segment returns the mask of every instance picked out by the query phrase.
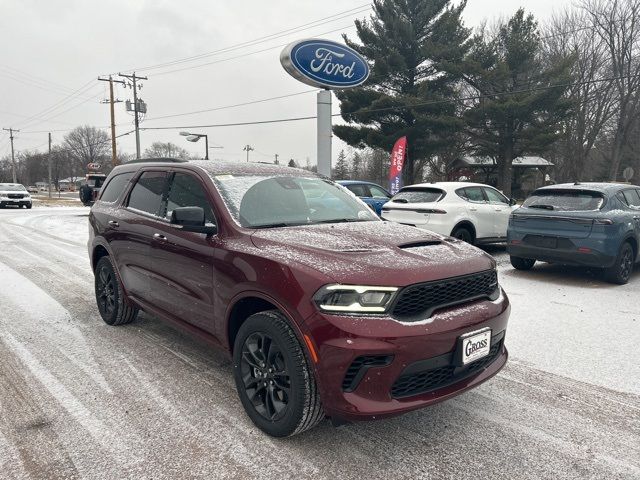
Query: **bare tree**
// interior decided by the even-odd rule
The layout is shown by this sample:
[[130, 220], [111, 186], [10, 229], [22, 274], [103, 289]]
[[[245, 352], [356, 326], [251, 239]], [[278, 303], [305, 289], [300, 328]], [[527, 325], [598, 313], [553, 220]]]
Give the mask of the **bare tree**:
[[605, 126], [611, 119], [615, 111], [615, 102], [614, 87], [612, 83], [597, 81], [611, 75], [610, 62], [606, 44], [600, 36], [594, 35], [589, 26], [589, 16], [583, 11], [570, 9], [551, 19], [543, 34], [546, 61], [553, 63], [556, 59], [573, 55], [575, 59], [572, 69], [573, 84], [567, 89], [566, 96], [572, 100], [572, 113], [562, 124], [563, 135], [552, 150], [556, 164], [558, 180], [569, 181], [584, 180], [585, 168], [590, 155]]
[[623, 154], [629, 143], [632, 134], [634, 121], [640, 112], [640, 0], [583, 0], [581, 7], [589, 18], [591, 34], [598, 37], [605, 45], [609, 62], [613, 89], [617, 104], [610, 128], [611, 141], [610, 152], [606, 157], [609, 161], [609, 178], [614, 181], [618, 179]]
[[190, 153], [185, 149], [171, 142], [153, 142], [149, 148], [145, 149], [144, 156], [148, 158], [173, 158], [186, 159], [190, 158]]
[[83, 173], [86, 171], [86, 166], [90, 163], [105, 163], [110, 155], [110, 150], [111, 140], [109, 135], [105, 132], [95, 127], [85, 125], [74, 129], [65, 136], [63, 144], [69, 155]]

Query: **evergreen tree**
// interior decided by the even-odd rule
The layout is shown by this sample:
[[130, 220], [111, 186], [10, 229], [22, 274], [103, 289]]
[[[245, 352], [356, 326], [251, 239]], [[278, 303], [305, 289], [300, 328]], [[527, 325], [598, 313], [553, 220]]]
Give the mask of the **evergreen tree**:
[[291, 167], [296, 168], [297, 166], [295, 161], [293, 160], [295, 159], [290, 159], [289, 163], [288, 161], [288, 166]]
[[344, 37], [346, 43], [360, 53], [370, 63], [371, 75], [363, 87], [335, 92], [340, 101], [342, 117], [349, 124], [334, 126], [334, 133], [350, 145], [360, 148], [367, 146], [390, 152], [395, 141], [402, 136], [407, 135], [409, 156], [403, 172], [406, 183], [413, 183], [415, 173], [422, 170], [422, 165], [431, 157], [446, 149], [449, 137], [462, 128], [463, 123], [456, 115], [455, 103], [449, 101], [456, 96], [455, 84], [457, 77], [450, 74], [451, 66], [461, 62], [467, 51], [468, 30], [462, 26], [461, 15], [466, 2], [453, 6], [451, 0], [373, 0], [374, 16], [368, 21], [356, 21], [357, 32], [361, 45]]
[[349, 166], [346, 160], [346, 156], [343, 149], [339, 153], [337, 160], [336, 165], [333, 172], [333, 177], [336, 179], [348, 179], [349, 173]]
[[362, 173], [362, 159], [361, 155], [357, 152], [354, 152], [353, 158], [352, 161], [352, 167], [351, 178], [354, 179], [360, 179], [360, 177]]
[[[474, 37], [463, 75], [466, 81], [477, 93], [480, 98], [465, 114], [473, 150], [476, 155], [491, 157], [496, 162], [498, 174], [498, 187], [507, 195], [511, 195], [512, 161], [520, 155], [540, 154], [560, 136], [560, 124], [570, 112], [571, 101], [564, 96], [567, 86], [571, 81], [571, 69], [573, 57], [559, 57], [551, 64], [542, 60], [542, 47], [537, 25], [533, 16], [520, 9], [511, 19], [499, 25], [493, 35], [484, 30]], [[549, 88], [555, 85], [561, 85], [556, 88]]]

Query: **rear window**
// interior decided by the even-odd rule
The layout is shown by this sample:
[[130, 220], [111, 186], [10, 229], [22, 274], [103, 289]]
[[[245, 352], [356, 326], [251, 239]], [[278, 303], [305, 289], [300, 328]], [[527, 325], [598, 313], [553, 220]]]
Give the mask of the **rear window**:
[[526, 199], [522, 206], [530, 208], [536, 208], [545, 210], [566, 211], [593, 211], [598, 210], [604, 205], [604, 196], [601, 192], [576, 190], [541, 190], [533, 193], [530, 197]]
[[102, 189], [102, 194], [99, 200], [106, 202], [115, 202], [119, 197], [133, 175], [133, 172], [128, 172], [113, 176], [109, 181], [107, 185]]
[[431, 203], [440, 201], [445, 196], [445, 192], [436, 188], [408, 188], [402, 190], [392, 197], [391, 201], [398, 203]]

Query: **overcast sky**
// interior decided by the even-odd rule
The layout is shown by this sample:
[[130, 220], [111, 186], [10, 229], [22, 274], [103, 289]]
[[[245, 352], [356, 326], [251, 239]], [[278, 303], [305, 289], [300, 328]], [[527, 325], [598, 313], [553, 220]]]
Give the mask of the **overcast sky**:
[[[142, 84], [141, 97], [148, 105], [148, 114], [141, 127], [174, 127], [246, 122], [315, 115], [316, 101], [314, 90], [289, 76], [280, 66], [279, 55], [283, 45], [300, 38], [319, 37], [339, 40], [341, 31], [354, 38], [353, 19], [368, 16], [371, 12], [365, 0], [327, 0], [321, 1], [281, 0], [196, 1], [134, 0], [93, 1], [88, 0], [0, 0], [0, 86], [0, 126], [22, 129], [16, 136], [16, 150], [46, 149], [47, 132], [52, 132], [54, 142], [60, 142], [67, 130], [85, 124], [106, 128], [109, 123], [109, 107], [99, 102], [108, 97], [107, 83], [96, 81], [97, 76], [133, 70], [150, 78]], [[251, 153], [251, 160], [272, 161], [276, 152], [282, 162], [294, 158], [300, 165], [315, 164], [316, 137], [314, 120], [276, 124], [192, 129], [209, 135], [210, 143], [224, 148], [211, 150], [210, 157], [231, 160], [245, 160], [243, 146], [249, 144], [256, 150]], [[521, 5], [542, 21], [560, 9], [571, 6], [572, 0], [468, 0], [465, 16], [466, 26], [476, 27], [484, 20], [513, 14]], [[146, 130], [141, 132], [142, 150], [156, 140], [171, 141], [195, 153], [204, 153], [204, 144], [187, 142], [175, 130]], [[116, 105], [117, 135], [133, 130], [133, 120], [122, 103]], [[217, 108], [298, 93], [294, 96], [250, 105], [166, 118], [161, 117]], [[118, 149], [135, 152], [134, 134], [118, 138]], [[9, 152], [8, 135], [4, 130], [0, 136], [0, 157]], [[117, 88], [117, 97], [123, 100], [133, 97], [130, 90]], [[334, 136], [334, 156], [345, 145]], [[189, 62], [174, 62], [192, 56], [200, 56]], [[339, 113], [338, 102], [334, 98], [333, 111]], [[169, 63], [161, 67], [144, 68]]]

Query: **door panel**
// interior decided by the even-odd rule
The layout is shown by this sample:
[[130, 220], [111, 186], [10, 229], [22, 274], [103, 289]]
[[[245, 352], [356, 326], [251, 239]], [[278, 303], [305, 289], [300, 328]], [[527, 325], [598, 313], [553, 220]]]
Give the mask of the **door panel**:
[[202, 234], [177, 230], [169, 222], [171, 211], [178, 207], [197, 206], [204, 209], [207, 223], [215, 223], [214, 213], [201, 181], [195, 175], [178, 172], [171, 176], [166, 202], [164, 202], [165, 218], [156, 222], [150, 251], [153, 259], [153, 274], [150, 281], [153, 304], [171, 316], [190, 323], [215, 335], [215, 326], [213, 313], [214, 289], [213, 258], [217, 237], [208, 237]]
[[487, 202], [481, 187], [467, 187], [459, 194], [466, 202], [466, 207], [470, 218], [473, 222], [476, 229], [476, 239], [495, 237], [494, 212], [493, 207]]
[[512, 209], [507, 198], [497, 191], [491, 188], [485, 187], [483, 189], [489, 203], [493, 209], [494, 229], [493, 237], [506, 238], [509, 219]]

